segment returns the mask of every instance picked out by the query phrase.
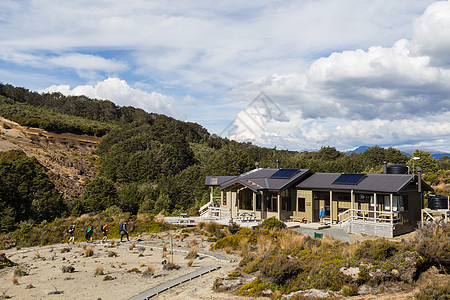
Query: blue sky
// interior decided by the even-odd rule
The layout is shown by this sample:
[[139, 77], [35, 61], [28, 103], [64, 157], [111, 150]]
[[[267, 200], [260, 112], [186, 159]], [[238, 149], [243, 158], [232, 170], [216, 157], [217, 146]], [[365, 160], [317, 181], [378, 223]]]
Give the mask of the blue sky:
[[64, 2], [53, 0], [21, 1], [3, 0], [0, 15], [0, 81], [40, 92], [59, 91], [65, 94], [84, 94], [90, 97], [111, 100], [121, 106], [129, 105], [201, 124], [211, 132], [269, 147], [294, 150], [317, 149], [323, 146], [333, 146], [340, 150], [352, 149], [362, 145], [396, 146], [401, 149], [414, 148], [430, 148], [450, 152], [450, 7], [449, 1], [390, 0], [204, 1], [78, 1]]

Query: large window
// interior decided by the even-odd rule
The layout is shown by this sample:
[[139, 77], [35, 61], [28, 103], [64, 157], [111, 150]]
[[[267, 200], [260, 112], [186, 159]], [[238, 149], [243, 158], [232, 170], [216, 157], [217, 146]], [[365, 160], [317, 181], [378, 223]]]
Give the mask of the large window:
[[[392, 210], [396, 212], [397, 211], [404, 211], [408, 210], [408, 196], [406, 195], [394, 195], [392, 199]], [[391, 209], [390, 206], [390, 195], [385, 195], [384, 198], [384, 210], [387, 211]]]
[[298, 203], [297, 208], [298, 206], [298, 210], [299, 212], [303, 212], [307, 211], [305, 209], [306, 204], [305, 206], [306, 199], [304, 198], [299, 197], [297, 200]]
[[245, 189], [239, 192], [239, 209], [247, 210], [251, 210], [254, 208], [252, 207], [253, 201], [253, 192], [247, 189]]
[[285, 190], [281, 193], [281, 196], [282, 210], [288, 211], [292, 211], [292, 205], [291, 190], [289, 189]]
[[267, 206], [267, 211], [272, 212], [277, 212], [277, 194], [275, 193], [269, 193], [267, 199], [267, 203], [266, 208]]

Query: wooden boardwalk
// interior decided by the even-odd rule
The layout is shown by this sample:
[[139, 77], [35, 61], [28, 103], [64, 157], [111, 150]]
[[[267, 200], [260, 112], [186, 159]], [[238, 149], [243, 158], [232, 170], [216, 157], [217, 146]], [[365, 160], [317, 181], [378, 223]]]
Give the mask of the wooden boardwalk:
[[198, 270], [169, 281], [159, 285], [151, 288], [132, 297], [127, 300], [144, 300], [149, 299], [167, 290], [185, 282], [189, 281], [193, 279], [221, 268], [220, 266], [209, 265]]

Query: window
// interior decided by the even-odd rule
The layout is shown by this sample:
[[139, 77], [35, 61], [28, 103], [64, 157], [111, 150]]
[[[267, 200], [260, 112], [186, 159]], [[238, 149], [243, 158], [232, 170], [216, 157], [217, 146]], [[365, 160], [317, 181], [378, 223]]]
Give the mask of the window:
[[239, 209], [248, 210], [252, 210], [253, 208], [253, 192], [247, 189], [243, 190], [239, 193]]
[[281, 195], [282, 209], [286, 211], [291, 211], [292, 209], [291, 190], [289, 189], [286, 190], [281, 193]]
[[384, 209], [386, 210], [390, 210], [390, 197], [389, 195], [385, 195], [384, 198]]
[[297, 205], [299, 213], [300, 212], [304, 212], [306, 211], [305, 209], [305, 205], [306, 199], [304, 198], [300, 198], [300, 197], [296, 200], [298, 201], [298, 205]]
[[262, 195], [259, 193], [257, 193], [256, 196], [256, 210], [259, 211], [261, 210], [261, 203]]
[[269, 194], [267, 198], [267, 211], [274, 212], [278, 211], [277, 210], [277, 194], [275, 193], [269, 193]]

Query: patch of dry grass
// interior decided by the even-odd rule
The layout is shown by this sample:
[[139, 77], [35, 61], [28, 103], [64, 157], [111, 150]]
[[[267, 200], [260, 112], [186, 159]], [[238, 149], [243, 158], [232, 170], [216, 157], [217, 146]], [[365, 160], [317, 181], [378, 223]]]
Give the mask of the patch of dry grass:
[[94, 250], [92, 246], [87, 247], [84, 251], [85, 255], [85, 257], [89, 257], [93, 256], [94, 252]]
[[98, 264], [94, 272], [94, 275], [104, 275], [105, 273], [104, 274], [104, 269], [103, 264]]

